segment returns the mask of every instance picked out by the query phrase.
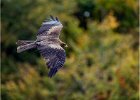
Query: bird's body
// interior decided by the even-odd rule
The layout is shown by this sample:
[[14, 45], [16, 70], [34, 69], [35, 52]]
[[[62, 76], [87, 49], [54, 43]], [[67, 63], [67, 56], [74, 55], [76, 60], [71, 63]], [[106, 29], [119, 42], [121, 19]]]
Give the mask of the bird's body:
[[64, 47], [68, 46], [67, 45], [59, 39], [60, 32], [63, 26], [62, 25], [58, 19], [59, 18], [55, 18], [51, 17], [51, 18], [48, 22], [48, 20], [42, 23], [42, 25], [38, 31], [37, 35], [37, 39], [35, 41], [25, 40], [18, 40], [17, 43], [18, 47], [17, 48], [17, 52], [19, 53], [33, 48], [37, 48], [43, 57], [45, 58], [46, 64], [50, 70], [48, 74], [49, 77], [51, 77], [55, 75], [58, 70], [62, 67], [63, 67], [65, 61], [66, 55], [65, 50], [62, 48]]

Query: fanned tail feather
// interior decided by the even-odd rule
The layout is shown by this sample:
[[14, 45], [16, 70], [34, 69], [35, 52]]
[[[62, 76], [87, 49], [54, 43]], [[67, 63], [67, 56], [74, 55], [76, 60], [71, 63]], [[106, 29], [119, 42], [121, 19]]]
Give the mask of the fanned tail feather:
[[19, 40], [15, 43], [18, 45], [17, 49], [17, 53], [21, 53], [22, 52], [36, 47], [36, 45], [34, 41], [29, 41], [23, 40]]
[[28, 43], [33, 43], [35, 41], [31, 40], [19, 40], [15, 43], [19, 46], [22, 45], [30, 44]]

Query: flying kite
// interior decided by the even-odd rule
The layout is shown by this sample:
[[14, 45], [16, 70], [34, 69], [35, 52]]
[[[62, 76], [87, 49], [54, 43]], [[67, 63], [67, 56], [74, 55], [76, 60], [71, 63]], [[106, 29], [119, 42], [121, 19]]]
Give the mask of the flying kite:
[[63, 26], [57, 17], [55, 18], [52, 16], [50, 16], [50, 19], [46, 20], [42, 23], [42, 25], [38, 31], [37, 33], [37, 37], [35, 41], [29, 40], [19, 40], [15, 43], [18, 45], [17, 49], [17, 53], [21, 53], [22, 52], [33, 48], [37, 48], [42, 56], [44, 57], [47, 67], [48, 65], [49, 70], [48, 77], [51, 77], [55, 75], [58, 70], [62, 67], [63, 67], [66, 57], [66, 54], [64, 48], [65, 47], [67, 47], [66, 43], [62, 42], [59, 38], [60, 32], [63, 27]]

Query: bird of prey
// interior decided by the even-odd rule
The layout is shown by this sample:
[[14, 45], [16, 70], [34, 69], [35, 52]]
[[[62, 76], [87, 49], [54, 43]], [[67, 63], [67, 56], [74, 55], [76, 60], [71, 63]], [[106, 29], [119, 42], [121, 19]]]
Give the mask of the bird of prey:
[[21, 53], [22, 52], [33, 48], [37, 48], [38, 50], [44, 58], [47, 66], [49, 69], [48, 77], [51, 77], [55, 75], [58, 70], [62, 67], [63, 67], [65, 61], [66, 55], [64, 48], [65, 47], [67, 47], [66, 43], [62, 42], [59, 38], [60, 32], [63, 26], [57, 17], [49, 16], [51, 17], [43, 22], [41, 27], [40, 28], [37, 33], [37, 37], [36, 40], [32, 41], [33, 40], [19, 40], [15, 43], [18, 45], [17, 49], [17, 53]]

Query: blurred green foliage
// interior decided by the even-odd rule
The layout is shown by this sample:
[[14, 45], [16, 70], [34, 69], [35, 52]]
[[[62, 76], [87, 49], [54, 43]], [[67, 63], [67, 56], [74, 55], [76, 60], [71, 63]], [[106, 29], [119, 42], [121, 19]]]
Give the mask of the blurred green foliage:
[[[2, 10], [1, 13], [1, 31], [2, 35], [1, 42], [1, 54], [2, 58], [1, 63], [1, 92], [2, 100], [138, 100], [139, 95], [138, 91], [139, 86], [138, 71], [138, 45], [139, 41], [138, 36], [138, 0], [2, 0], [1, 3]], [[19, 54], [16, 53], [16, 44], [15, 44], [18, 39], [35, 39], [37, 31], [39, 28], [43, 20], [50, 15], [58, 16], [58, 17], [62, 22], [64, 27], [61, 35], [61, 39], [67, 43], [69, 47], [66, 51], [67, 53], [67, 57], [66, 62], [63, 68], [58, 72], [56, 76], [51, 79], [47, 77], [48, 70], [43, 59], [37, 50], [30, 50], [26, 52]]]

